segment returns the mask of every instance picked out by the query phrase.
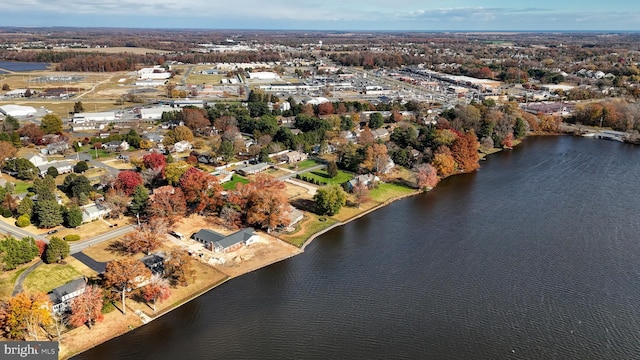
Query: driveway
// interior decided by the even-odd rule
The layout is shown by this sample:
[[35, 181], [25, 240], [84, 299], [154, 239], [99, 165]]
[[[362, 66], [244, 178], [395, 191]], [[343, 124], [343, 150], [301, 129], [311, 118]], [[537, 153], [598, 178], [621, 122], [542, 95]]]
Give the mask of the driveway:
[[36, 268], [43, 263], [42, 261], [38, 261], [38, 262], [28, 268], [20, 274], [16, 281], [12, 295], [13, 296], [15, 296], [23, 292], [23, 287], [22, 285], [27, 276]]
[[104, 272], [106, 268], [106, 262], [99, 262], [95, 260], [87, 255], [81, 252], [73, 254], [72, 253], [72, 258], [73, 257], [81, 262], [99, 274]]

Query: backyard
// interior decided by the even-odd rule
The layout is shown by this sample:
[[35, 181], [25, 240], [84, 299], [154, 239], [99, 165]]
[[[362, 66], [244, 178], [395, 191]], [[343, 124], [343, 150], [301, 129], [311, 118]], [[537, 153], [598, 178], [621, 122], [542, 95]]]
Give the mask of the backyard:
[[330, 177], [327, 172], [325, 168], [321, 170], [316, 170], [304, 173], [300, 175], [302, 180], [309, 179], [320, 184], [341, 184], [346, 182], [352, 179], [353, 175], [338, 169], [338, 175], [333, 178]]
[[223, 184], [222, 185], [223, 189], [228, 191], [229, 190], [233, 190], [236, 188], [236, 184], [240, 183], [245, 184], [249, 183], [249, 180], [243, 177], [234, 174], [231, 180]]

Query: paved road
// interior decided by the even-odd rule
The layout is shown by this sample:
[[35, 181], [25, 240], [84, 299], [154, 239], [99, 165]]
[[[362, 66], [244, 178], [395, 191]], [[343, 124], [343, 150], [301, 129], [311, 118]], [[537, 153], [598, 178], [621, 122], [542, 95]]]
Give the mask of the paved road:
[[43, 240], [48, 243], [48, 239], [41, 235], [31, 233], [25, 230], [15, 226], [8, 224], [3, 221], [0, 221], [0, 231], [4, 232], [11, 236], [18, 238], [28, 237], [32, 237], [37, 240]]
[[28, 275], [36, 268], [43, 263], [42, 261], [38, 261], [38, 262], [28, 268], [20, 274], [16, 281], [12, 295], [13, 296], [15, 296], [20, 293], [23, 292], [23, 285], [22, 287], [23, 282]]
[[103, 168], [108, 171], [111, 175], [116, 176], [120, 171], [120, 169], [110, 166], [100, 161], [94, 160], [90, 154], [86, 153], [81, 153], [75, 154], [65, 156], [66, 159], [73, 160], [81, 160], [86, 161], [88, 165], [98, 168]]
[[83, 253], [79, 252], [72, 255], [75, 258], [92, 269], [93, 270], [100, 274], [104, 272], [106, 268], [106, 262], [99, 262], [95, 260], [87, 255]]
[[118, 228], [108, 232], [86, 240], [72, 243], [70, 247], [70, 253], [75, 254], [80, 252], [86, 248], [108, 240], [117, 237], [121, 236], [133, 230], [135, 225], [129, 225]]

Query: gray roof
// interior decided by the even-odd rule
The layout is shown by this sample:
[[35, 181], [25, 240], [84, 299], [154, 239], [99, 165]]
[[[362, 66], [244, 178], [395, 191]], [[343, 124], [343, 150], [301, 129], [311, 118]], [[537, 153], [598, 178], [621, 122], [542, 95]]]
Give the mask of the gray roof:
[[227, 236], [225, 236], [214, 231], [207, 229], [202, 229], [195, 234], [194, 237], [200, 239], [205, 242], [211, 242], [216, 248], [220, 248], [225, 249], [239, 243], [243, 243], [244, 242], [254, 235], [254, 228], [245, 228]]
[[239, 169], [238, 170], [249, 174], [255, 172], [263, 171], [271, 166], [269, 163], [266, 163], [262, 162], [264, 163], [260, 163], [253, 165], [252, 165]]
[[51, 298], [53, 305], [61, 302], [63, 297], [68, 294], [72, 293], [86, 287], [87, 283], [86, 278], [80, 278], [75, 280], [74, 280], [52, 290], [49, 294], [50, 300]]

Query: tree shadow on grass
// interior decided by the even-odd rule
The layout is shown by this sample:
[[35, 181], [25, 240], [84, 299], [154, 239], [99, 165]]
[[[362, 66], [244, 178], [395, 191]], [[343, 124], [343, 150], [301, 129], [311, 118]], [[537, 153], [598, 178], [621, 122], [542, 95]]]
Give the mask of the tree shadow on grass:
[[314, 200], [309, 199], [305, 199], [301, 198], [299, 199], [295, 199], [290, 202], [293, 206], [301, 210], [309, 212], [315, 212], [316, 209]]

